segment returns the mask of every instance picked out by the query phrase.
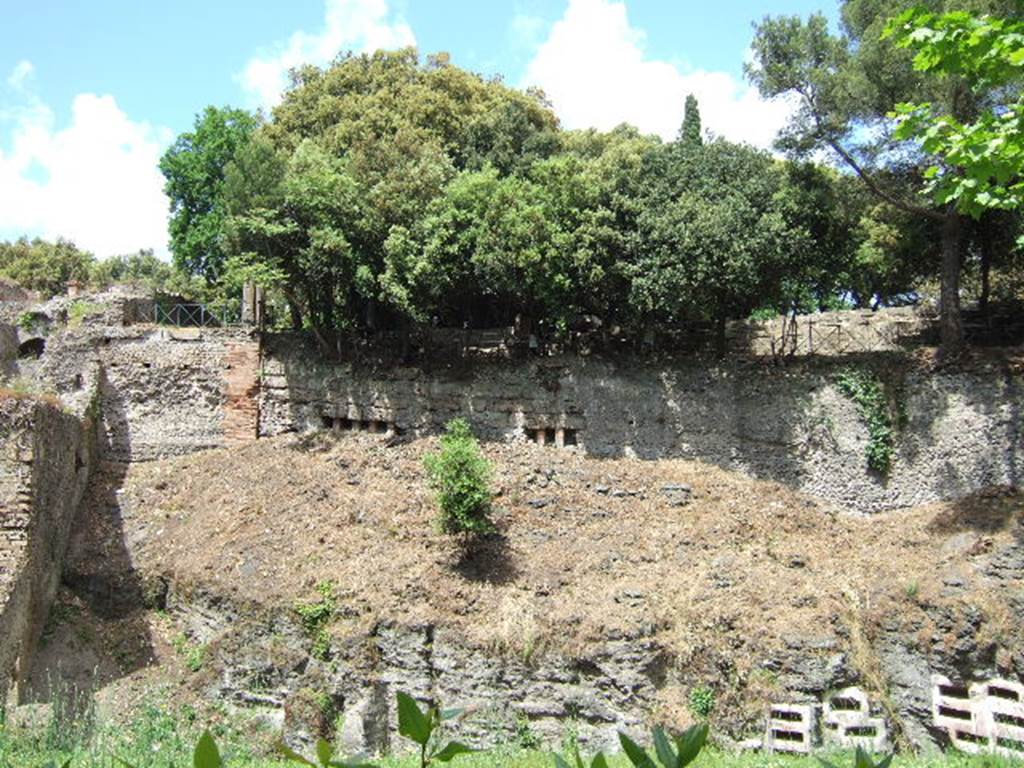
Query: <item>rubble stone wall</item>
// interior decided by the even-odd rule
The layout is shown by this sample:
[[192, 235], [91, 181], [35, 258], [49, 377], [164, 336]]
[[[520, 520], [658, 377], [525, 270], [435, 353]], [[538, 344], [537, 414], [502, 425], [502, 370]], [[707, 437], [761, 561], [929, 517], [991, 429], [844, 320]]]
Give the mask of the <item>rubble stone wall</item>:
[[39, 378], [65, 400], [73, 403], [94, 375], [98, 380], [104, 459], [117, 462], [146, 461], [220, 446], [256, 437], [259, 344], [248, 331], [237, 329], [162, 328], [138, 325], [125, 327], [98, 326], [52, 336], [43, 360]]
[[893, 468], [884, 478], [867, 467], [868, 429], [856, 406], [835, 384], [840, 365], [822, 362], [777, 368], [747, 363], [626, 364], [580, 358], [546, 358], [517, 362], [483, 362], [457, 369], [392, 368], [369, 372], [347, 364], [329, 363], [287, 336], [266, 340], [260, 401], [260, 432], [264, 435], [320, 429], [335, 420], [384, 423], [408, 434], [436, 433], [456, 415], [469, 419], [477, 433], [486, 439], [503, 440], [568, 430], [579, 448], [594, 456], [688, 457], [785, 483], [855, 511], [872, 512], [961, 497], [992, 485], [1018, 485], [1024, 473], [1024, 385], [1021, 374], [996, 361], [967, 370], [930, 372], [911, 366], [899, 357], [870, 356], [849, 364], [876, 371], [906, 420], [895, 441]]
[[86, 489], [94, 458], [94, 445], [89, 419], [83, 420], [46, 401], [34, 398], [6, 396], [0, 399], [0, 702], [11, 683], [26, 678], [31, 664], [31, 658], [60, 579], [62, 561], [78, 506]]

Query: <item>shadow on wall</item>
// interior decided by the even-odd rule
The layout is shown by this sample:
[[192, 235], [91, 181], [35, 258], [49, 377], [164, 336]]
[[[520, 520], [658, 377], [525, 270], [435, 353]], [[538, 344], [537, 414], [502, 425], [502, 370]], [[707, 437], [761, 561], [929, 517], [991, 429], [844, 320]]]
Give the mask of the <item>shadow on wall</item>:
[[78, 707], [78, 715], [88, 712], [92, 691], [153, 662], [155, 653], [144, 612], [163, 607], [166, 595], [165, 583], [145, 584], [134, 568], [125, 545], [119, 494], [129, 466], [120, 459], [131, 458], [130, 446], [121, 435], [117, 447], [118, 462], [110, 462], [112, 429], [127, 422], [124, 407], [101, 368], [99, 386], [103, 388], [104, 411], [97, 426], [98, 460], [75, 523], [64, 564], [62, 589], [51, 615], [33, 667], [28, 701], [61, 701], [65, 707]]
[[[783, 367], [742, 360], [713, 361], [697, 358], [664, 365], [639, 359], [540, 358], [527, 362], [494, 361], [436, 371], [408, 367], [372, 368], [324, 360], [298, 337], [268, 338], [261, 402], [261, 435], [320, 430], [339, 419], [380, 419], [413, 436], [438, 433], [453, 416], [467, 417], [481, 440], [502, 440], [560, 428], [570, 431], [585, 454], [596, 457], [691, 458], [793, 487], [853, 511], [870, 512], [960, 497], [990, 485], [1016, 484], [1021, 470], [1021, 429], [1020, 376], [997, 363], [970, 369], [928, 372], [899, 352], [850, 355], [841, 361], [807, 360]], [[895, 436], [893, 469], [885, 476], [868, 469], [868, 413], [835, 385], [840, 371], [851, 367], [878, 379], [910, 418]]]

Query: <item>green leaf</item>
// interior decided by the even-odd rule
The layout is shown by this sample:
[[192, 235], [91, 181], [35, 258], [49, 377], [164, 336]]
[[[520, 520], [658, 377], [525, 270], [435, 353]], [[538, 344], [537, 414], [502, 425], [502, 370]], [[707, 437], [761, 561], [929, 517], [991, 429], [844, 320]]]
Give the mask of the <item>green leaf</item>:
[[440, 762], [448, 762], [459, 754], [468, 754], [475, 751], [466, 745], [458, 742], [450, 742], [439, 752], [433, 758]]
[[655, 751], [658, 759], [665, 768], [678, 768], [677, 763], [677, 756], [671, 745], [670, 741], [663, 729], [659, 727], [653, 730], [653, 739]]
[[855, 751], [854, 762], [855, 768], [874, 768], [874, 764], [867, 752], [862, 747], [858, 746]]
[[602, 752], [598, 752], [592, 760], [590, 768], [608, 768], [608, 764], [606, 758]]
[[627, 736], [620, 732], [619, 737], [620, 743], [627, 757], [635, 768], [658, 768], [654, 762], [643, 749]]
[[553, 753], [553, 757], [555, 765], [555, 768], [572, 768], [566, 760], [560, 755], [556, 753]]
[[709, 726], [705, 723], [688, 728], [681, 736], [677, 738], [678, 758], [677, 767], [683, 768], [694, 760], [699, 754], [706, 742], [709, 730]]
[[888, 768], [892, 761], [895, 753], [891, 753], [884, 758], [878, 763], [876, 764], [875, 768]]
[[320, 765], [325, 767], [329, 765], [334, 751], [329, 742], [322, 738], [318, 740], [316, 745], [317, 755]]
[[283, 742], [279, 742], [276, 746], [276, 751], [288, 760], [316, 768], [316, 764], [310, 761], [292, 749]]
[[450, 720], [459, 717], [463, 713], [464, 709], [460, 708], [448, 708], [440, 711], [440, 719], [443, 721]]
[[821, 758], [817, 758], [819, 763], [825, 768], [839, 768], [834, 764]]
[[198, 742], [194, 752], [193, 761], [194, 768], [223, 768], [223, 763], [219, 752], [215, 742], [209, 731], [204, 731]]
[[429, 741], [433, 728], [429, 718], [421, 711], [413, 698], [402, 692], [397, 693], [399, 729], [400, 734], [410, 739], [421, 746], [425, 746]]

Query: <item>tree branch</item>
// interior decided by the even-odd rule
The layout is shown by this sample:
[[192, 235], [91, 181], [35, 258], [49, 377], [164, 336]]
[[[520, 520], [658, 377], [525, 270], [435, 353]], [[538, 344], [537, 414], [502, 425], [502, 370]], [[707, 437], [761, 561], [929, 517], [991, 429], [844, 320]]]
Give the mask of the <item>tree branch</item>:
[[872, 193], [896, 207], [908, 213], [925, 216], [936, 221], [944, 221], [948, 214], [940, 212], [928, 207], [915, 204], [898, 198], [882, 189], [847, 151], [834, 139], [826, 137], [825, 141], [861, 179]]
[[861, 179], [872, 193], [887, 202], [905, 212], [917, 215], [921, 215], [938, 222], [944, 221], [948, 214], [898, 198], [882, 189], [877, 183], [846, 149], [824, 128], [822, 118], [810, 94], [804, 88], [796, 87], [796, 91], [803, 99], [811, 116], [815, 123], [818, 133], [825, 141]]

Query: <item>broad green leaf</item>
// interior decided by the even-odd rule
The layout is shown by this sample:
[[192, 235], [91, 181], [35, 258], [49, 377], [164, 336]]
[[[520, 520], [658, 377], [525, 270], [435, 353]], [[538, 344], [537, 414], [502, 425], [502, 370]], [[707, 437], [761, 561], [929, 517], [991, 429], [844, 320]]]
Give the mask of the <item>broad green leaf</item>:
[[553, 753], [553, 757], [555, 765], [555, 768], [572, 768], [566, 760], [560, 755], [556, 753]]
[[316, 743], [317, 756], [321, 766], [328, 766], [333, 756], [334, 751], [329, 742], [321, 738]]
[[858, 746], [855, 751], [854, 764], [855, 768], [874, 768], [874, 764], [867, 752], [862, 747]]
[[402, 692], [397, 692], [399, 730], [400, 734], [412, 740], [423, 747], [428, 743], [432, 732], [432, 725], [429, 719], [420, 709], [412, 697]]
[[698, 755], [706, 742], [709, 730], [708, 724], [704, 723], [690, 728], [677, 738], [678, 758], [678, 768], [683, 768], [693, 761]]
[[591, 768], [608, 768], [608, 764], [606, 758], [602, 752], [598, 752], [592, 760], [591, 764]]
[[659, 727], [654, 729], [653, 734], [653, 739], [655, 751], [658, 759], [665, 768], [678, 768], [677, 763], [677, 756], [671, 745], [670, 741], [663, 729]]
[[194, 768], [223, 768], [223, 763], [219, 751], [213, 738], [209, 731], [204, 731], [198, 742], [194, 752], [193, 761]]
[[654, 762], [643, 749], [627, 736], [620, 732], [619, 737], [620, 742], [627, 757], [635, 768], [658, 768]]
[[469, 747], [459, 742], [450, 742], [439, 752], [433, 758], [440, 762], [448, 762], [459, 754], [468, 754], [475, 751]]
[[276, 745], [276, 751], [288, 760], [292, 762], [300, 763], [304, 765], [311, 766], [315, 768], [316, 764], [310, 761], [292, 749], [282, 741]]

